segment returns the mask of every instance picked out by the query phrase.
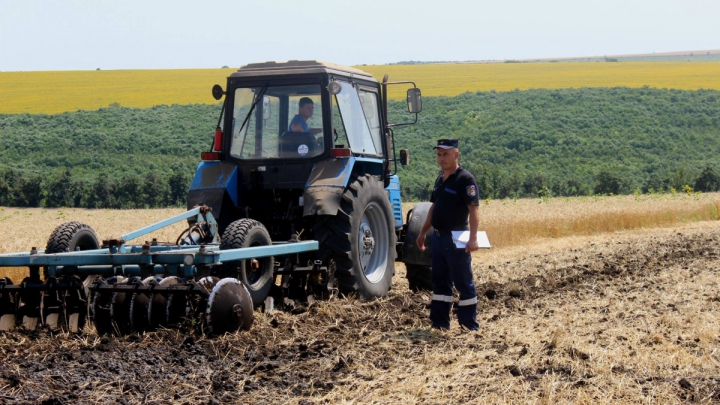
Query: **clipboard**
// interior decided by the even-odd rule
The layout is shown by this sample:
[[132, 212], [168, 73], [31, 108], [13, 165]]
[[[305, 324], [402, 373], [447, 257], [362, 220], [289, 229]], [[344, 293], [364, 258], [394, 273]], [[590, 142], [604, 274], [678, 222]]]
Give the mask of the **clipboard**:
[[[470, 233], [469, 229], [464, 231], [452, 231], [452, 238], [456, 248], [460, 249], [464, 249], [470, 237]], [[482, 249], [488, 249], [492, 247], [485, 231], [477, 231], [477, 239], [478, 247]]]

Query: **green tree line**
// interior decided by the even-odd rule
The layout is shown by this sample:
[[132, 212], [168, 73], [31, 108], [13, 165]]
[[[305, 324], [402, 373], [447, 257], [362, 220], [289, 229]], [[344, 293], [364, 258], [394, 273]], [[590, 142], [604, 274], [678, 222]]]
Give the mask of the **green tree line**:
[[[427, 97], [417, 125], [404, 127], [395, 131], [397, 148], [410, 147], [411, 165], [399, 170], [404, 198], [423, 200], [428, 198], [438, 171], [432, 148], [438, 138], [453, 137], [460, 140], [461, 164], [477, 176], [482, 198], [515, 198], [551, 195], [630, 194], [636, 192], [680, 190], [686, 185], [702, 191], [715, 190], [713, 183], [697, 182], [702, 173], [715, 173], [720, 165], [720, 92], [713, 90], [690, 91], [646, 88], [583, 88], [577, 89], [466, 93], [455, 97]], [[391, 110], [391, 121], [401, 122], [403, 103], [396, 103]]]
[[139, 208], [157, 208], [177, 206], [184, 206], [191, 175], [184, 169], [161, 175], [151, 171], [142, 177], [132, 173], [116, 178], [110, 177], [102, 171], [94, 178], [89, 179], [73, 177], [68, 169], [60, 170], [49, 176], [42, 176], [38, 174], [27, 174], [21, 175], [11, 169], [5, 169], [0, 172], [0, 206], [35, 207], [66, 207], [126, 209]]
[[[682, 190], [686, 185], [702, 192], [720, 189], [717, 170], [720, 165], [720, 91], [711, 90], [688, 91], [648, 88], [585, 88], [575, 89], [467, 93], [453, 97], [427, 97], [416, 125], [395, 128], [396, 148], [409, 148], [412, 164], [398, 169], [404, 200], [427, 200], [438, 171], [432, 148], [438, 138], [455, 137], [460, 139], [461, 163], [477, 176], [481, 198], [510, 198], [644, 192]], [[0, 115], [0, 205], [57, 207], [128, 208], [182, 206], [201, 152], [209, 149], [220, 105], [174, 105], [140, 109], [117, 107], [52, 115]], [[389, 106], [390, 122], [408, 121], [405, 103], [392, 101]]]

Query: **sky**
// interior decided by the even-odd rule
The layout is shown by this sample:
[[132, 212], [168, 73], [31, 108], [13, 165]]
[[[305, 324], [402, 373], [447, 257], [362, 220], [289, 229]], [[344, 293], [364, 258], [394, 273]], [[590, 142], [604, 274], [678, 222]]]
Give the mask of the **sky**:
[[165, 1], [141, 0], [0, 0], [0, 71], [216, 68], [224, 66], [235, 67], [254, 62], [315, 59], [347, 65], [382, 64], [404, 61], [451, 61], [547, 58], [720, 49], [720, 0], [403, 0], [367, 0], [350, 2], [339, 0], [181, 0]]

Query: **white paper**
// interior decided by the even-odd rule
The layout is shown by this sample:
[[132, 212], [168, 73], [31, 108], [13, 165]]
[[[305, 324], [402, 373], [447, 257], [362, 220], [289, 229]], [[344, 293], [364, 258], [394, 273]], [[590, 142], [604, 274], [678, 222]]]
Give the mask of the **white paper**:
[[[470, 233], [469, 229], [464, 231], [452, 231], [452, 238], [456, 248], [460, 249], [464, 249], [470, 237]], [[491, 248], [489, 240], [485, 231], [477, 231], [477, 239], [478, 247], [487, 249]]]

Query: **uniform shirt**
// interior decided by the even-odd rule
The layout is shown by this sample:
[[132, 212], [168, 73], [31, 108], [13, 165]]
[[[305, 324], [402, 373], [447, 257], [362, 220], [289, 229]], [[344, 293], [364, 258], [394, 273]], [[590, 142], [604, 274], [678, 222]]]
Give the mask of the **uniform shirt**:
[[300, 124], [304, 132], [310, 132], [309, 128], [305, 120], [298, 114], [296, 114], [291, 121], [289, 125], [288, 131], [292, 133], [292, 127], [294, 123]]
[[435, 229], [440, 231], [463, 230], [468, 229], [468, 220], [469, 212], [468, 205], [479, 205], [478, 189], [476, 180], [472, 174], [460, 166], [456, 171], [455, 171], [443, 182], [443, 172], [441, 171], [435, 183], [433, 191], [431, 195], [430, 202], [434, 204], [431, 220], [431, 224]]

